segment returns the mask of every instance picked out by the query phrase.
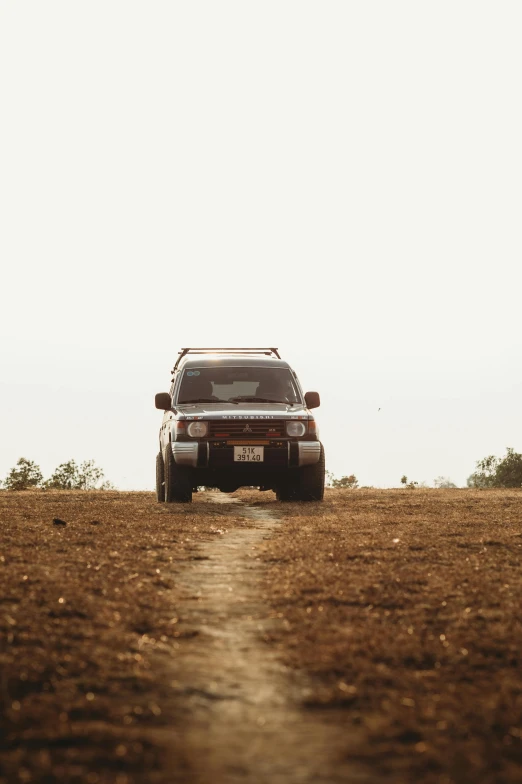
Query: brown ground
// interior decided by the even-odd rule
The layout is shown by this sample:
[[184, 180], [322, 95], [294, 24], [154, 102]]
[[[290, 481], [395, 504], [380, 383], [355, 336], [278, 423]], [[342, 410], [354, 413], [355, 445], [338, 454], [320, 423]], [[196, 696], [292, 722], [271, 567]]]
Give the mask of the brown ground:
[[[522, 701], [520, 597], [522, 532], [521, 491], [329, 491], [323, 504], [278, 504], [272, 495], [239, 491], [243, 506], [217, 504], [201, 493], [192, 505], [159, 505], [147, 493], [0, 493], [0, 782], [75, 782], [243, 782], [253, 784], [277, 779], [268, 769], [261, 776], [247, 759], [231, 774], [230, 760], [213, 762], [211, 744], [230, 745], [229, 755], [242, 753], [226, 742], [227, 722], [244, 722], [241, 749], [250, 743], [262, 758], [264, 738], [275, 758], [287, 757], [277, 780], [289, 783], [319, 780], [302, 769], [307, 755], [292, 769], [292, 754], [299, 754], [299, 732], [308, 731], [324, 743], [329, 731], [339, 776], [324, 773], [323, 781], [353, 781], [342, 772], [348, 762], [362, 782], [484, 782], [513, 784], [522, 778]], [[258, 725], [249, 726], [256, 685], [247, 673], [250, 659], [265, 681], [273, 678], [290, 721], [285, 748], [285, 725], [276, 720], [279, 745], [265, 731], [264, 711], [278, 715], [275, 695], [259, 696]], [[199, 730], [205, 733], [205, 754], [197, 760]], [[241, 646], [246, 654], [231, 665], [231, 651]], [[220, 694], [220, 682], [244, 695]], [[206, 686], [199, 682], [210, 664], [213, 676]], [[52, 525], [54, 516], [67, 521], [67, 526]], [[244, 589], [235, 603], [224, 598]], [[229, 668], [219, 672], [220, 656]], [[205, 764], [215, 766], [205, 778]]]
[[[176, 722], [173, 680], [180, 645], [185, 635], [196, 636], [197, 632], [183, 630], [180, 594], [175, 581], [181, 565], [198, 558], [197, 542], [224, 535], [223, 513], [202, 505], [197, 495], [194, 505], [169, 506], [157, 504], [151, 493], [49, 492], [0, 492], [1, 553], [0, 558], [0, 782], [35, 781], [127, 782], [164, 780], [163, 771], [167, 747], [178, 754], [177, 767], [184, 769], [183, 753], [170, 729]], [[53, 525], [53, 517], [65, 520], [67, 526]]]
[[269, 567], [265, 587], [269, 601], [280, 612], [283, 624], [271, 637], [285, 661], [314, 675], [314, 688], [306, 703], [310, 710], [342, 705], [347, 736], [356, 729], [364, 729], [358, 752], [350, 758], [368, 762], [385, 781], [460, 782], [514, 782], [522, 780], [522, 653], [521, 595], [522, 583], [522, 491], [386, 490], [328, 491], [325, 504], [284, 504], [285, 525], [266, 546], [265, 558]]

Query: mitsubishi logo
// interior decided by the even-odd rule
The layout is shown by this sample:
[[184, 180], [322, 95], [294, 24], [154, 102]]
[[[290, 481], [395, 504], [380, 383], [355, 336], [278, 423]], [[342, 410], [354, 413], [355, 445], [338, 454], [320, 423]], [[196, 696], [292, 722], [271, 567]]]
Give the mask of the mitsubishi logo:
[[251, 433], [253, 432], [249, 425], [247, 423], [242, 432], [247, 433]]

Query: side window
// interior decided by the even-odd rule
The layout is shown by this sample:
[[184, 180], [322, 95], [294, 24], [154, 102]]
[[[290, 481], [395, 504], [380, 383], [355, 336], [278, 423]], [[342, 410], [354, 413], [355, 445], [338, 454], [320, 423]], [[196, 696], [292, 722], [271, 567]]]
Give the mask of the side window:
[[174, 377], [171, 386], [170, 393], [173, 400], [174, 401], [175, 401], [179, 386], [179, 385], [181, 374], [180, 372], [177, 372]]

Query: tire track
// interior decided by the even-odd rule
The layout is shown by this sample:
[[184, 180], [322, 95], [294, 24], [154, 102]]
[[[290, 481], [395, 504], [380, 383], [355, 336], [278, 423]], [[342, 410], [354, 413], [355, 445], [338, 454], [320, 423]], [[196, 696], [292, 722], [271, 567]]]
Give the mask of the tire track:
[[304, 711], [298, 706], [307, 693], [306, 680], [282, 666], [275, 652], [262, 638], [273, 622], [261, 595], [260, 584], [264, 567], [257, 554], [264, 540], [283, 523], [273, 512], [244, 504], [236, 498], [219, 493], [208, 493], [209, 503], [226, 505], [230, 515], [241, 515], [250, 521], [249, 525], [232, 529], [218, 539], [201, 546], [198, 558], [178, 578], [188, 597], [183, 603], [184, 626], [198, 632], [198, 636], [180, 647], [179, 696], [185, 721], [181, 739], [191, 773], [188, 780], [200, 784], [248, 784], [295, 784], [369, 781], [367, 773], [346, 759], [347, 748], [355, 745], [357, 738], [347, 738], [337, 711]]

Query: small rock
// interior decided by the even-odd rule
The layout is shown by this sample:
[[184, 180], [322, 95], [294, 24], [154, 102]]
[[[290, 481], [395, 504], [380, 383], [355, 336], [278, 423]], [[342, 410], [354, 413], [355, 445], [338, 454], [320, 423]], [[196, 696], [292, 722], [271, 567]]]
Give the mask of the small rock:
[[99, 525], [100, 523], [101, 522], [97, 520], [93, 520], [89, 523], [92, 525]]
[[53, 524], [56, 525], [60, 525], [64, 526], [67, 525], [66, 521], [63, 520], [59, 518], [54, 518], [53, 520]]

